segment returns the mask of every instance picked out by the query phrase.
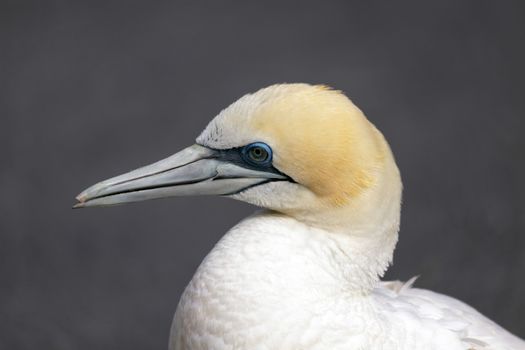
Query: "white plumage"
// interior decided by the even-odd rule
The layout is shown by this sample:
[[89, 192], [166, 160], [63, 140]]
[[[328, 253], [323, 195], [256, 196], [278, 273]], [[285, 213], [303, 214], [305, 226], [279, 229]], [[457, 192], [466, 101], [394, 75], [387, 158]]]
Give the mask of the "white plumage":
[[220, 113], [197, 139], [197, 144], [157, 163], [97, 184], [79, 195], [80, 207], [106, 205], [162, 197], [195, 194], [218, 194], [248, 202], [267, 209], [246, 219], [226, 233], [201, 264], [182, 296], [171, 328], [170, 345], [171, 350], [270, 350], [365, 349], [508, 350], [525, 349], [525, 343], [460, 301], [437, 293], [411, 287], [414, 279], [406, 283], [379, 281], [392, 259], [398, 236], [402, 186], [395, 160], [383, 136], [343, 94], [325, 87], [302, 84], [284, 84], [269, 87], [245, 96]]
[[371, 263], [369, 259], [348, 253], [354, 243], [342, 236], [309, 227], [283, 216], [263, 212], [245, 220], [225, 235], [203, 262], [182, 296], [172, 328], [171, 349], [335, 349], [437, 349], [441, 350], [492, 349], [524, 349], [524, 343], [465, 304], [453, 298], [398, 282], [381, 282], [375, 285], [370, 294], [362, 290], [360, 282], [374, 277], [374, 273], [367, 268]]

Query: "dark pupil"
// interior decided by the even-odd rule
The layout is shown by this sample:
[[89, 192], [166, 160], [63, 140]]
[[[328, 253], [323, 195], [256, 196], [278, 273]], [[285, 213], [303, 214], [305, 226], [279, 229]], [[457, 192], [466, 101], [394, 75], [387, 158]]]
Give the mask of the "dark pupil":
[[265, 160], [267, 156], [267, 152], [263, 149], [260, 147], [255, 147], [250, 150], [250, 154], [253, 160], [260, 161], [261, 161]]

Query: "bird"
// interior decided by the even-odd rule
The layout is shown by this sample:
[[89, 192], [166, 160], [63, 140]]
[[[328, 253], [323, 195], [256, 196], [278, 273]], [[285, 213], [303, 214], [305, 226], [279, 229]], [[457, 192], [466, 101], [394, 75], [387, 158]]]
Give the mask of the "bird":
[[76, 208], [106, 206], [166, 197], [197, 195], [218, 195], [250, 203], [261, 208], [228, 231], [203, 260], [180, 298], [171, 327], [168, 347], [172, 350], [253, 350], [294, 349], [311, 350], [374, 349], [496, 350], [525, 349], [525, 342], [459, 300], [428, 290], [413, 287], [414, 279], [405, 282], [380, 280], [391, 263], [398, 239], [402, 194], [401, 176], [390, 147], [383, 135], [344, 93], [324, 85], [293, 83], [272, 85], [245, 95], [230, 105], [213, 118], [192, 145], [160, 161], [98, 183], [78, 195]]

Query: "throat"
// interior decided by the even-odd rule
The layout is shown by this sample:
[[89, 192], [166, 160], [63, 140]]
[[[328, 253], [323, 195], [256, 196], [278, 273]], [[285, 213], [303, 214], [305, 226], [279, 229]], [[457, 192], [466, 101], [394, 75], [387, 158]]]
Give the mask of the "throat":
[[215, 283], [243, 286], [246, 292], [251, 288], [260, 293], [264, 291], [265, 295], [289, 293], [292, 298], [296, 292], [304, 293], [308, 290], [314, 290], [317, 295], [325, 297], [331, 294], [346, 293], [364, 295], [370, 293], [391, 262], [394, 248], [397, 241], [398, 223], [366, 229], [368, 232], [334, 232], [309, 226], [285, 215], [268, 212], [262, 212], [243, 221], [226, 234], [203, 262], [196, 276], [213, 268], [215, 275]]

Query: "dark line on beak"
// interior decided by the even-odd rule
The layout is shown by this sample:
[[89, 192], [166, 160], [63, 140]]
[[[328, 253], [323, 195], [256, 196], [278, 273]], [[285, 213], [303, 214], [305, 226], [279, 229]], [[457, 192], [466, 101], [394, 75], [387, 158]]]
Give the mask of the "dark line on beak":
[[292, 180], [288, 179], [268, 179], [261, 182], [254, 184], [248, 186], [237, 191], [230, 193], [224, 194], [221, 196], [229, 196], [239, 194], [249, 189], [265, 184], [272, 182], [286, 181], [292, 183], [296, 183]]
[[161, 184], [161, 185], [144, 186], [126, 190], [109, 193], [103, 195], [97, 196], [90, 198], [82, 203], [86, 203], [92, 200], [109, 197], [111, 196], [128, 193], [145, 191], [150, 190], [163, 188], [184, 185], [189, 185], [206, 181], [215, 178], [215, 176], [209, 177], [204, 179], [196, 180], [192, 180], [181, 182]]

